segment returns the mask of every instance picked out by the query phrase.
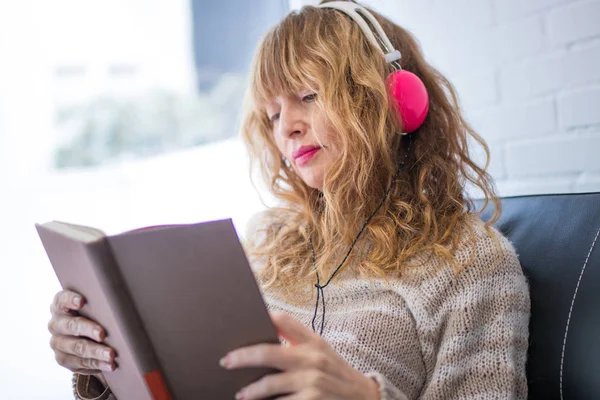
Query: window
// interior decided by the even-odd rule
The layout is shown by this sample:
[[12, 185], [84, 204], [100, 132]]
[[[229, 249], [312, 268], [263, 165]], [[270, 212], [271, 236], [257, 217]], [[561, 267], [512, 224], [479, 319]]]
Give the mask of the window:
[[[130, 0], [104, 3], [95, 10], [79, 6], [67, 13], [55, 13], [63, 19], [56, 24], [66, 24], [55, 43], [59, 48], [51, 84], [53, 89], [55, 146], [52, 152], [52, 162], [55, 169], [76, 168], [109, 164], [116, 161], [140, 158], [205, 144], [237, 135], [239, 128], [239, 117], [248, 69], [255, 48], [262, 34], [289, 10], [288, 0], [210, 0], [201, 0], [165, 2]], [[63, 0], [63, 6], [70, 6], [72, 2]]]

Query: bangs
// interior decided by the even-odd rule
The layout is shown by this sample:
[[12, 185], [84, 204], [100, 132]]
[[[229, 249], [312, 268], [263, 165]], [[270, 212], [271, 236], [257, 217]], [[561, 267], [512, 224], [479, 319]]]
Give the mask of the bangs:
[[317, 38], [319, 30], [316, 26], [308, 26], [308, 21], [316, 19], [306, 17], [306, 11], [300, 12], [296, 11], [289, 14], [277, 25], [268, 32], [262, 41], [256, 53], [250, 79], [250, 86], [255, 107], [260, 107], [279, 95], [290, 95], [302, 89], [310, 89], [316, 91], [319, 81], [317, 77], [322, 76], [324, 71], [319, 66], [318, 56], [319, 52], [314, 44], [322, 41]]

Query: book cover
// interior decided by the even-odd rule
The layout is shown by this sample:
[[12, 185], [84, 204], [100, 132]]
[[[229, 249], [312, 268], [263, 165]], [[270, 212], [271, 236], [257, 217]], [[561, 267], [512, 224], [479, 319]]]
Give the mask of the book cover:
[[[232, 222], [228, 219], [195, 224], [162, 226], [139, 229], [107, 237], [95, 229], [56, 222], [48, 223], [62, 226], [36, 225], [63, 288], [78, 291], [89, 300], [82, 313], [104, 325], [109, 335], [105, 341], [119, 353], [117, 370], [104, 375], [118, 399], [176, 399], [181, 400], [203, 398], [211, 399], [232, 398], [240, 388], [275, 370], [252, 368], [234, 371], [223, 370], [218, 363], [220, 358], [236, 348], [264, 342], [278, 344], [279, 340]], [[60, 232], [67, 225], [78, 231], [77, 235]], [[142, 398], [143, 388], [148, 393]]]

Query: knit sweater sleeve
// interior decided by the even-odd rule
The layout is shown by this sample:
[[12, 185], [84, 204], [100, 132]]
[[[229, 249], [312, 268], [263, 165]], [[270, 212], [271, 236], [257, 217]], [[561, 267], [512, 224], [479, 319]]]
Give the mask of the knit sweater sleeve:
[[[428, 283], [439, 296], [430, 298], [429, 304], [431, 312], [428, 326], [423, 328], [424, 357], [428, 359], [427, 379], [417, 398], [422, 400], [477, 399], [489, 398], [502, 399], [527, 399], [527, 386], [525, 365], [528, 345], [528, 329], [530, 314], [529, 287], [513, 248], [509, 241], [498, 234], [502, 252], [500, 264], [496, 268], [490, 269], [494, 264], [492, 254], [486, 246], [477, 249], [477, 261], [445, 287], [434, 280]], [[394, 381], [393, 377], [386, 377], [376, 372], [367, 374], [379, 383], [381, 400], [409, 400], [400, 387], [396, 387], [389, 381]]]
[[527, 399], [526, 360], [529, 334], [530, 302], [528, 282], [523, 272], [514, 249], [508, 240], [496, 232], [496, 236], [502, 250], [498, 264], [497, 252], [490, 251], [490, 241], [482, 240], [483, 246], [478, 246], [475, 263], [460, 274], [448, 288], [448, 293], [435, 315], [437, 340], [433, 340], [435, 359], [434, 367], [428, 374], [428, 379], [420, 396], [421, 399], [473, 399], [478, 398]]

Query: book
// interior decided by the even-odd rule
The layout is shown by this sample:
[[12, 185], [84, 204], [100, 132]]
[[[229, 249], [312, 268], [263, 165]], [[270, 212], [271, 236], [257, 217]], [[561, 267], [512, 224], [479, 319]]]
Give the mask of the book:
[[105, 343], [116, 350], [118, 367], [112, 372], [103, 372], [108, 385], [119, 400], [221, 399], [232, 398], [238, 390], [265, 375], [277, 371], [266, 368], [251, 368], [225, 371], [219, 364], [219, 359], [233, 349], [260, 343], [280, 343], [253, 273], [231, 220], [227, 219], [194, 224], [157, 226], [138, 229], [115, 235], [106, 235], [99, 229], [57, 221], [35, 225], [42, 243], [62, 287], [82, 294], [87, 300], [79, 314], [96, 321], [107, 330]]

